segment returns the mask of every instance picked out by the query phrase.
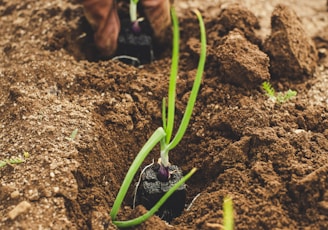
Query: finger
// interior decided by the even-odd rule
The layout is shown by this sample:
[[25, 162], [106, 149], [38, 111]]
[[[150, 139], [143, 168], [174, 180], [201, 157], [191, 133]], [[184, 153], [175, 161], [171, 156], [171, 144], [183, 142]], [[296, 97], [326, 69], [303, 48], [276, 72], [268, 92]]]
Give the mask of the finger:
[[108, 56], [113, 55], [117, 47], [117, 41], [119, 33], [120, 27], [120, 23], [117, 11], [117, 7], [114, 0], [84, 0], [83, 3], [85, 15], [87, 19], [95, 31], [94, 38], [97, 47], [98, 47], [101, 56]]
[[171, 33], [169, 29], [171, 24], [170, 9], [170, 1], [168, 0], [143, 0], [141, 1], [143, 8], [144, 12], [154, 32], [154, 36], [159, 43], [165, 43], [168, 39], [167, 40], [167, 35]]

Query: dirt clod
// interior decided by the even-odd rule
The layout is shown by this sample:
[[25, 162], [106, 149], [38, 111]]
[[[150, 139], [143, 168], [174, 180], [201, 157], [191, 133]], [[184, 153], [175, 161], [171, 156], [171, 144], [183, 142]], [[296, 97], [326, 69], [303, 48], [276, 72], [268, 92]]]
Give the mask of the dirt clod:
[[30, 203], [26, 201], [23, 201], [21, 202], [11, 210], [8, 214], [9, 218], [13, 220], [18, 216], [26, 212], [31, 208], [31, 204]]
[[222, 40], [222, 43], [218, 45], [215, 49], [215, 53], [218, 61], [219, 68], [219, 72], [223, 77], [224, 81], [234, 84], [242, 86], [246, 88], [254, 88], [258, 86], [261, 82], [266, 81], [270, 79], [269, 68], [269, 60], [268, 56], [264, 53], [255, 45], [248, 41], [240, 30], [235, 29], [227, 34]]
[[263, 48], [270, 58], [270, 70], [272, 77], [279, 78], [288, 78], [295, 79], [305, 77], [311, 77], [316, 69], [318, 58], [318, 54], [315, 45], [305, 30], [300, 20], [292, 9], [284, 5], [278, 5], [273, 12], [271, 18], [271, 25], [272, 29], [271, 34], [264, 43]]
[[258, 18], [255, 16], [253, 12], [239, 4], [232, 4], [224, 8], [218, 17], [217, 23], [218, 29], [218, 33], [220, 36], [224, 36], [234, 29], [238, 29], [243, 32], [246, 38], [254, 44], [260, 45], [261, 41], [256, 34], [256, 30], [260, 29]]

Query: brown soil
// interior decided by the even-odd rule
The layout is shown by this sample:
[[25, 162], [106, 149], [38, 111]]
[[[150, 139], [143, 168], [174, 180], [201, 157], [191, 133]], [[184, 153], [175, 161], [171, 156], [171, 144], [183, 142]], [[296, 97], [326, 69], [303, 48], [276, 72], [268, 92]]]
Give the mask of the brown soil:
[[[181, 37], [181, 56], [178, 85], [177, 122], [181, 119], [197, 67], [199, 30], [196, 18], [190, 11], [194, 7], [200, 8], [205, 19], [208, 37], [208, 57], [202, 85], [189, 128], [182, 142], [171, 152], [170, 160], [186, 173], [194, 166], [199, 170], [188, 182], [187, 200], [189, 204], [199, 194], [189, 209], [169, 225], [155, 216], [136, 229], [219, 229], [222, 222], [222, 200], [227, 195], [233, 197], [236, 229], [328, 229], [328, 60], [326, 54], [328, 43], [328, 17], [325, 0], [310, 1], [302, 0], [241, 1], [244, 5], [232, 5], [226, 0], [187, 1], [181, 0], [175, 2], [180, 17]], [[120, 185], [132, 161], [149, 136], [161, 125], [161, 99], [166, 96], [170, 64], [170, 46], [155, 62], [137, 68], [115, 61], [91, 61], [94, 51], [92, 41], [84, 20], [81, 5], [76, 1], [0, 0], [0, 160], [21, 157], [26, 150], [30, 155], [24, 163], [7, 165], [0, 169], [0, 229], [96, 229], [113, 228], [109, 214]], [[299, 93], [296, 98], [282, 104], [271, 102], [261, 88], [261, 82], [269, 79], [277, 91], [295, 90]], [[143, 206], [131, 211], [132, 185], [119, 216], [121, 220], [145, 213]], [[145, 161], [144, 166], [159, 157], [158, 146]], [[69, 138], [73, 130], [79, 129], [75, 139]], [[271, 35], [270, 18], [273, 12], [274, 17]], [[275, 8], [279, 2], [288, 5]]]

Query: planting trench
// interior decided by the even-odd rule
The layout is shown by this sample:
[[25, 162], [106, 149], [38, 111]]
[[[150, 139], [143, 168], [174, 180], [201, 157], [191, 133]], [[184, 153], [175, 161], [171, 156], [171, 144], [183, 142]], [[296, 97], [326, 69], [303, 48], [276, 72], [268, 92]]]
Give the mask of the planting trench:
[[[137, 229], [186, 229], [219, 229], [222, 222], [222, 201], [228, 194], [233, 198], [236, 229], [296, 229], [303, 228], [326, 229], [328, 224], [328, 172], [327, 71], [328, 62], [326, 58], [328, 14], [323, 0], [315, 2], [284, 0], [288, 7], [276, 7], [280, 0], [261, 3], [249, 0], [242, 5], [233, 5], [223, 1], [177, 1], [176, 6], [180, 17], [181, 37], [181, 58], [177, 91], [177, 124], [181, 119], [196, 70], [199, 53], [199, 31], [196, 17], [188, 10], [199, 6], [205, 19], [208, 38], [208, 56], [203, 82], [188, 131], [182, 142], [170, 153], [170, 161], [187, 173], [194, 166], [199, 170], [187, 183], [187, 205], [197, 196], [190, 208], [168, 225], [156, 215]], [[166, 96], [170, 64], [169, 46], [153, 63], [137, 68], [115, 61], [95, 61], [92, 41], [80, 5], [74, 1], [53, 1], [49, 3], [30, 1], [0, 1], [1, 38], [0, 43], [0, 115], [0, 160], [20, 156], [26, 150], [30, 155], [25, 163], [6, 166], [0, 169], [0, 229], [33, 229], [37, 228], [88, 229], [114, 228], [109, 217], [109, 213], [121, 183], [132, 161], [147, 139], [161, 124], [161, 100]], [[261, 88], [261, 82], [269, 79], [277, 91], [297, 90], [297, 97], [281, 105], [275, 104], [268, 99]], [[142, 206], [131, 210], [133, 188], [132, 184], [118, 218], [128, 219], [146, 212]], [[146, 159], [143, 167], [159, 157], [159, 146]], [[270, 16], [273, 12], [275, 21], [270, 39], [266, 39], [270, 32]], [[76, 127], [79, 132], [74, 139], [68, 138]], [[282, 51], [277, 48], [283, 44], [291, 49]]]

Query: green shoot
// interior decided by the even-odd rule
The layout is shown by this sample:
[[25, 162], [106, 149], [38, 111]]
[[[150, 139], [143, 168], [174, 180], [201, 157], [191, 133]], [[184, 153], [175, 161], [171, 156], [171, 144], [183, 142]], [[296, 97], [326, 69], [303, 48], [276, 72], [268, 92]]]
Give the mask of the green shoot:
[[19, 164], [25, 162], [25, 160], [21, 158], [15, 157], [17, 158], [13, 158], [2, 160], [0, 160], [0, 168], [1, 168], [7, 165], [8, 164]]
[[130, 0], [130, 18], [131, 22], [135, 22], [137, 19], [137, 5], [139, 1], [140, 0]]
[[[161, 147], [161, 162], [166, 168], [169, 164], [168, 157], [168, 152], [176, 146], [181, 140], [184, 135], [188, 125], [200, 86], [205, 64], [206, 54], [206, 38], [204, 22], [199, 11], [194, 11], [199, 21], [201, 34], [201, 52], [197, 71], [194, 83], [184, 116], [174, 139], [170, 143], [174, 125], [175, 105], [176, 81], [178, 69], [179, 49], [179, 33], [178, 20], [174, 8], [171, 8], [173, 29], [173, 46], [171, 70], [168, 97], [168, 108], [166, 112], [166, 102], [163, 98], [162, 113], [163, 128], [161, 127], [156, 130], [141, 149], [130, 167], [114, 202], [110, 215], [114, 224], [118, 227], [131, 227], [139, 224], [145, 221], [158, 211], [158, 210], [173, 193], [195, 173], [196, 169], [194, 168], [168, 191], [146, 214], [132, 220], [124, 221], [117, 221], [116, 218], [124, 198], [135, 175], [142, 163], [154, 147], [159, 143]], [[139, 2], [131, 0], [131, 4]]]
[[162, 100], [162, 119], [163, 129], [166, 130], [167, 130], [166, 121], [166, 102], [164, 97]]
[[232, 198], [230, 197], [226, 197], [225, 199], [224, 197], [223, 210], [223, 222], [224, 230], [233, 230], [234, 228], [234, 222], [233, 205]]
[[265, 91], [267, 96], [272, 100], [280, 104], [284, 103], [293, 98], [297, 95], [297, 92], [290, 89], [286, 92], [283, 93], [281, 92], [276, 93], [275, 90], [269, 82], [263, 82], [262, 85], [263, 90]]
[[277, 100], [279, 104], [280, 102], [280, 104], [292, 99], [293, 98], [297, 95], [297, 92], [290, 89], [287, 92], [283, 93], [279, 92], [277, 95]]
[[[171, 15], [173, 27], [173, 39], [172, 56], [171, 69], [169, 85], [168, 94], [168, 107], [167, 122], [165, 125], [163, 122], [163, 127], [166, 127], [165, 131], [167, 135], [166, 138], [165, 144], [169, 143], [172, 135], [174, 123], [175, 107], [176, 85], [176, 81], [178, 73], [179, 51], [179, 43], [180, 37], [179, 26], [177, 16], [174, 8], [172, 8], [171, 11]], [[163, 113], [162, 116], [166, 115], [166, 113]], [[164, 117], [163, 120], [167, 120]]]
[[78, 132], [78, 128], [77, 128], [73, 130], [70, 136], [71, 137], [65, 137], [65, 139], [69, 141], [73, 141], [76, 137]]
[[30, 157], [30, 153], [26, 151], [24, 151], [23, 154], [24, 158], [26, 159]]
[[[173, 32], [173, 50], [171, 71], [169, 87], [168, 111], [168, 115], [167, 122], [165, 118], [161, 119], [168, 123], [163, 123], [163, 127], [166, 127], [165, 132], [167, 133], [166, 140], [161, 146], [161, 160], [162, 164], [166, 167], [169, 165], [168, 152], [174, 148], [181, 140], [184, 135], [189, 123], [195, 103], [198, 93], [200, 86], [205, 64], [206, 58], [206, 39], [205, 26], [201, 16], [200, 12], [196, 10], [194, 11], [199, 21], [200, 30], [201, 38], [201, 51], [196, 76], [186, 108], [186, 110], [182, 119], [181, 123], [175, 136], [171, 142], [170, 141], [174, 124], [175, 104], [175, 89], [177, 73], [178, 63], [178, 51], [176, 50], [179, 45], [179, 32], [176, 13], [173, 8], [172, 10]], [[166, 113], [163, 113], [162, 116], [166, 116]]]
[[275, 97], [275, 90], [269, 82], [266, 81], [262, 83], [262, 87], [266, 93], [266, 94], [270, 99], [274, 99]]
[[70, 138], [72, 140], [74, 140], [76, 137], [78, 132], [78, 128], [77, 128], [71, 133]]
[[6, 161], [2, 160], [0, 162], [0, 168], [4, 167], [7, 163]]
[[200, 13], [198, 10], [194, 11], [199, 21], [200, 30], [201, 38], [201, 52], [195, 79], [190, 96], [189, 100], [186, 107], [186, 111], [185, 112], [178, 130], [175, 137], [169, 145], [170, 150], [174, 148], [181, 140], [184, 135], [189, 123], [199, 90], [205, 65], [206, 57], [206, 37], [205, 26]]

